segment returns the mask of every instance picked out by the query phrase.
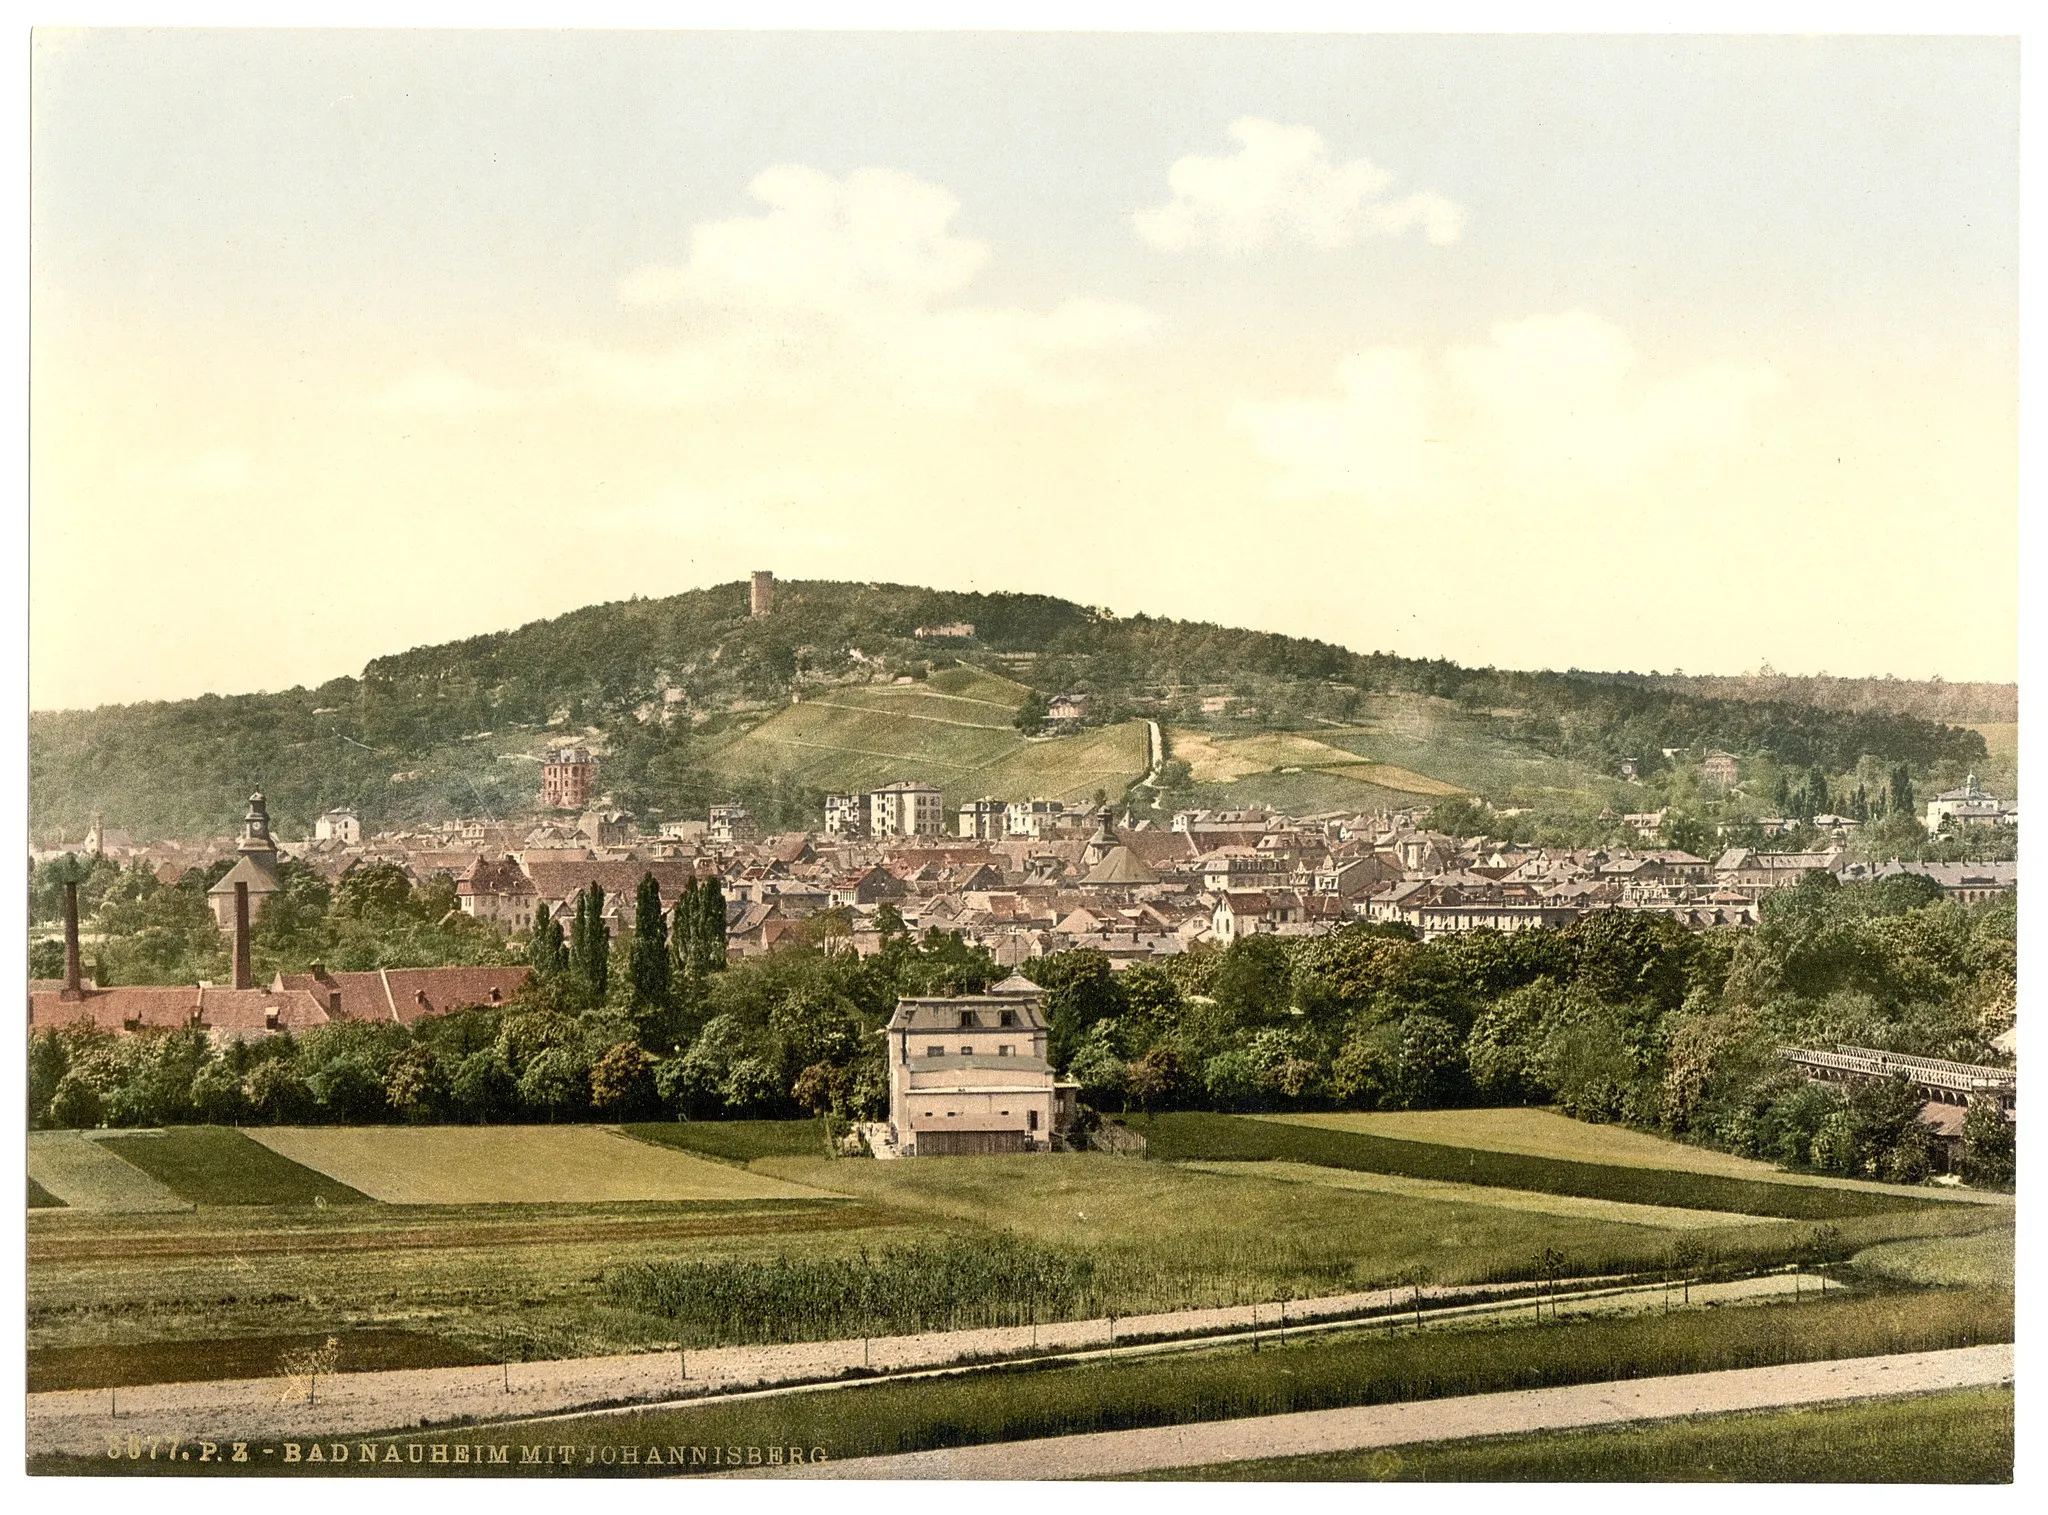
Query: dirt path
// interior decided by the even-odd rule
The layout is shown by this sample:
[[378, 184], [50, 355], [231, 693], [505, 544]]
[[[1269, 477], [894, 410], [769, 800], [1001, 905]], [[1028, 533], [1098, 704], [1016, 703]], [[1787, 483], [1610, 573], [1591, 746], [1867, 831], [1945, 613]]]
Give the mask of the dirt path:
[[[1175, 1349], [1170, 1346], [1118, 1347], [1137, 1338], [1179, 1338], [1196, 1345], [1240, 1339], [1253, 1329], [1266, 1334], [1420, 1303], [1424, 1322], [1442, 1322], [1494, 1311], [1538, 1310], [1535, 1299], [1486, 1302], [1487, 1297], [1529, 1288], [1525, 1282], [1416, 1290], [1404, 1288], [1289, 1302], [1242, 1306], [1028, 1326], [764, 1346], [693, 1350], [683, 1354], [663, 1352], [467, 1367], [336, 1374], [320, 1379], [308, 1404], [306, 1386], [280, 1377], [41, 1393], [27, 1396], [28, 1454], [104, 1453], [110, 1434], [252, 1441], [294, 1435], [347, 1436], [455, 1421], [524, 1421], [617, 1405], [645, 1406], [781, 1386], [837, 1381], [853, 1369], [888, 1375], [1054, 1352], [1064, 1356]], [[1621, 1287], [1585, 1280], [1540, 1308], [1572, 1315], [1657, 1309], [1670, 1302], [1662, 1285]], [[1773, 1275], [1691, 1287], [1694, 1304], [1757, 1302], [1800, 1287], [1793, 1274]], [[1400, 1326], [1411, 1320], [1404, 1307], [1399, 1317], [1380, 1317]], [[1810, 1293], [1820, 1282], [1804, 1278]]]
[[1082, 1479], [1496, 1435], [1850, 1400], [2010, 1382], [2014, 1373], [2011, 1344], [1694, 1374], [1053, 1438], [784, 1468], [777, 1473], [731, 1475], [858, 1479]]

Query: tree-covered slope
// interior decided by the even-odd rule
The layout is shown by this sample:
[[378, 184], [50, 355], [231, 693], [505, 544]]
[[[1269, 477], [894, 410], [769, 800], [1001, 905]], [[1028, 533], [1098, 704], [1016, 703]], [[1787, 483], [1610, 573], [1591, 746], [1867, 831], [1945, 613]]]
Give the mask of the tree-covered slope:
[[[793, 824], [809, 813], [817, 786], [763, 741], [759, 763], [735, 758], [770, 711], [788, 709], [792, 695], [829, 700], [964, 660], [1042, 691], [1092, 694], [1091, 725], [1111, 726], [1139, 717], [1236, 736], [1262, 730], [1351, 728], [1374, 719], [1392, 697], [1425, 697], [1458, 714], [1457, 728], [1610, 776], [1625, 756], [1654, 764], [1660, 749], [1716, 746], [1794, 766], [1848, 772], [1866, 754], [1934, 775], [1983, 758], [1980, 734], [1904, 715], [1703, 696], [1579, 674], [1478, 669], [1242, 629], [1140, 616], [1122, 619], [1048, 596], [948, 592], [893, 585], [798, 581], [778, 584], [773, 615], [749, 617], [745, 585], [729, 584], [660, 599], [597, 605], [522, 627], [385, 657], [317, 688], [30, 715], [31, 818], [36, 836], [79, 835], [95, 813], [141, 836], [199, 835], [229, 829], [251, 789], [263, 788], [284, 835], [298, 835], [324, 807], [353, 803], [371, 825], [528, 808], [537, 789], [534, 758], [553, 736], [592, 737], [605, 753], [604, 786], [643, 816], [687, 814], [734, 793], [757, 804], [771, 824]], [[971, 639], [918, 638], [918, 629], [971, 623]], [[1410, 768], [1430, 773], [1425, 757], [1402, 758]], [[955, 745], [961, 732], [926, 721]]]

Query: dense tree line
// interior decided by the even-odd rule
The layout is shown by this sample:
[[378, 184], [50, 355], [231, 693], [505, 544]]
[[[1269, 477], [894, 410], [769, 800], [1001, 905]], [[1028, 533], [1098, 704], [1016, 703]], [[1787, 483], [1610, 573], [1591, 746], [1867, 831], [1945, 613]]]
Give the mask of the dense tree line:
[[649, 878], [636, 896], [636, 930], [614, 945], [602, 921], [603, 897], [594, 888], [579, 897], [568, 928], [544, 918], [528, 946], [536, 973], [527, 991], [511, 1004], [461, 1010], [416, 1024], [341, 1022], [306, 1033], [214, 1048], [201, 1031], [114, 1035], [84, 1027], [45, 1032], [30, 1038], [30, 1119], [41, 1126], [148, 1125], [183, 1122], [551, 1121], [577, 1119], [771, 1117], [813, 1114], [866, 1119], [886, 1113], [887, 1075], [880, 1032], [901, 994], [976, 993], [1001, 974], [987, 953], [939, 931], [918, 942], [886, 906], [881, 952], [865, 958], [826, 945], [846, 933], [843, 915], [818, 918], [815, 944], [726, 967], [723, 901], [714, 880], [690, 889], [665, 907]]
[[[418, 886], [395, 864], [358, 862], [333, 883], [303, 863], [286, 857], [279, 862], [280, 889], [258, 914], [251, 932], [252, 970], [261, 984], [277, 973], [305, 973], [317, 962], [335, 970], [499, 964], [516, 960], [501, 931], [459, 911], [453, 880], [441, 874]], [[163, 884], [145, 862], [124, 868], [105, 858], [67, 855], [33, 867], [30, 879], [30, 977], [56, 978], [64, 972], [64, 950], [60, 935], [64, 882], [78, 882], [86, 970], [101, 985], [224, 982], [231, 976], [231, 943], [216, 923], [206, 892], [234, 865], [230, 857]]]
[[[662, 720], [661, 690], [676, 689], [700, 712], [786, 700], [792, 687], [864, 666], [911, 670], [934, 658], [916, 627], [957, 620], [976, 625], [968, 656], [1030, 651], [1041, 694], [1073, 688], [1096, 695], [1095, 720], [1176, 713], [1176, 692], [1207, 685], [1258, 687], [1264, 725], [1347, 718], [1366, 695], [1405, 693], [1444, 697], [1506, 736], [1614, 773], [1620, 758], [1709, 745], [1839, 774], [1869, 754], [1920, 773], [1985, 757], [1981, 735], [1902, 714], [1707, 697], [1588, 675], [1477, 669], [1253, 631], [1141, 616], [1124, 619], [1046, 596], [948, 593], [901, 586], [802, 582], [780, 585], [773, 616], [748, 617], [743, 584], [592, 607], [509, 631], [375, 659], [360, 676], [282, 692], [30, 715], [31, 809], [39, 832], [81, 833], [94, 813], [148, 836], [191, 836], [230, 829], [243, 796], [261, 786], [288, 835], [334, 804], [354, 804], [371, 824], [523, 808], [536, 786], [531, 764], [498, 761], [501, 753], [531, 750], [549, 732], [605, 736], [608, 787], [642, 812], [699, 810], [731, 786], [708, 775], [695, 747], [719, 728]], [[778, 792], [765, 774], [748, 800], [790, 820], [816, 797]]]
[[[1470, 1104], [1552, 1104], [1579, 1118], [1627, 1123], [1789, 1165], [1908, 1178], [1924, 1175], [1930, 1150], [1912, 1118], [1920, 1101], [1902, 1086], [1841, 1091], [1807, 1083], [1777, 1056], [1781, 1045], [1852, 1043], [1971, 1061], [2001, 1061], [1990, 1040], [2012, 1023], [2015, 979], [2015, 905], [1963, 908], [1916, 876], [1846, 887], [1817, 872], [1798, 887], [1768, 896], [1758, 929], [1692, 934], [1659, 917], [1617, 911], [1585, 917], [1562, 931], [1476, 932], [1422, 944], [1398, 927], [1356, 926], [1320, 939], [1246, 938], [1220, 954], [1193, 954], [1112, 974], [1098, 954], [1064, 953], [1026, 967], [1050, 989], [1055, 1053], [1095, 1106], [1152, 1109], [1426, 1108]], [[1973, 1116], [1972, 1154], [1979, 1176], [1997, 1180], [2002, 1123]]]
[[[2013, 1022], [2016, 978], [2016, 903], [1963, 908], [1916, 876], [1846, 887], [1820, 872], [1767, 898], [1757, 929], [1696, 934], [1642, 912], [1596, 913], [1558, 931], [1476, 932], [1423, 943], [1403, 928], [1359, 924], [1320, 938], [1257, 937], [1115, 972], [1102, 954], [1083, 949], [1031, 961], [1024, 970], [1047, 990], [1051, 1059], [1095, 1109], [1407, 1109], [1483, 1104], [1551, 1104], [1581, 1119], [1626, 1123], [1788, 1165], [1909, 1180], [1925, 1175], [1930, 1155], [1910, 1088], [1876, 1085], [1849, 1091], [1808, 1083], [1778, 1056], [1780, 1046], [1851, 1043], [1970, 1061], [1999, 1061], [1991, 1040]], [[888, 1087], [882, 1028], [901, 994], [978, 993], [1000, 974], [987, 952], [938, 931], [917, 942], [885, 905], [881, 951], [863, 958], [843, 949], [846, 920], [834, 912], [813, 919], [808, 944], [727, 965], [715, 883], [664, 903], [647, 880], [635, 901], [636, 930], [615, 945], [604, 930], [601, 895], [582, 896], [567, 928], [548, 920], [532, 936], [533, 986], [515, 1005], [458, 1012], [407, 1028], [350, 1024], [215, 1052], [191, 1035], [41, 1034], [31, 1047], [31, 1119], [52, 1124], [145, 1124], [179, 1120], [528, 1120], [655, 1117], [882, 1116]], [[2000, 1120], [1971, 1114], [1970, 1169], [1982, 1181], [2010, 1179], [2010, 1132]]]

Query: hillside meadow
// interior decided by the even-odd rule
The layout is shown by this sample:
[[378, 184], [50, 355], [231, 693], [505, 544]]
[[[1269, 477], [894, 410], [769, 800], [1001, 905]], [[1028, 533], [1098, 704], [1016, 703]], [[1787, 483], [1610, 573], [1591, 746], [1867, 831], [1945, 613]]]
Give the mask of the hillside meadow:
[[941, 786], [948, 809], [983, 795], [1044, 797], [1082, 804], [1099, 791], [1115, 797], [1147, 771], [1148, 741], [1144, 723], [1133, 721], [1058, 736], [1026, 738], [1012, 722], [1026, 692], [1021, 685], [968, 668], [953, 668], [920, 683], [835, 686], [813, 692], [772, 714], [735, 723], [731, 733], [707, 742], [703, 759], [713, 771], [736, 779], [766, 775], [809, 792], [862, 792], [899, 779], [916, 778]]

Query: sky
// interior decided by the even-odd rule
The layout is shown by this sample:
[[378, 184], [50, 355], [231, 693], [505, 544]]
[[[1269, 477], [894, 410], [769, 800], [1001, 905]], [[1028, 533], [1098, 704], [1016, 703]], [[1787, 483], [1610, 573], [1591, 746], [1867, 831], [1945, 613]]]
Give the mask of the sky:
[[42, 31], [33, 62], [30, 703], [44, 709], [315, 684], [407, 647], [501, 629], [598, 601], [671, 594], [749, 573], [1014, 590], [1492, 666], [2015, 679], [2018, 660], [2018, 43], [1994, 39]]

